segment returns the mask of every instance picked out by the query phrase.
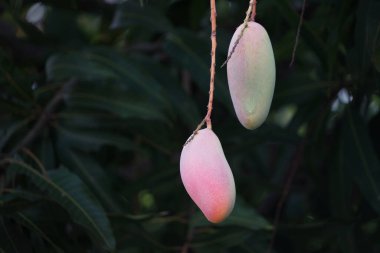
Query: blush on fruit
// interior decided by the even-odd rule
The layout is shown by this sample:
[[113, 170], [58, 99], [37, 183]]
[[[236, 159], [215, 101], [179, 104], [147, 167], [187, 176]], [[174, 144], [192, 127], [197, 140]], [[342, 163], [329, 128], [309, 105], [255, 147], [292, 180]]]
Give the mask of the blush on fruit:
[[189, 195], [210, 222], [218, 223], [224, 220], [231, 212], [234, 206], [235, 200], [235, 185], [232, 172], [224, 154], [220, 141], [214, 132], [210, 129], [205, 128], [199, 131], [189, 143], [185, 145], [182, 151], [180, 161], [180, 171], [182, 181]]

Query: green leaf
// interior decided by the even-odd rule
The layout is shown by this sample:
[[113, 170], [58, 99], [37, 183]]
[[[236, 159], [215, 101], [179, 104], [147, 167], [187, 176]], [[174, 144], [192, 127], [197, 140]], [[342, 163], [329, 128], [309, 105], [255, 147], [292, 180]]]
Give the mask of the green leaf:
[[4, 98], [0, 96], [0, 110], [4, 111], [2, 112], [6, 112], [9, 114], [11, 113], [15, 115], [21, 115], [28, 116], [30, 112], [24, 107], [18, 103], [13, 101], [9, 101], [9, 100]]
[[3, 215], [13, 214], [13, 213], [24, 210], [31, 207], [35, 203], [40, 200], [44, 199], [44, 196], [33, 193], [29, 191], [16, 189], [7, 189], [5, 192], [0, 195], [0, 214]]
[[327, 81], [323, 82], [312, 82], [303, 78], [298, 76], [299, 77], [289, 78], [286, 81], [282, 81], [282, 86], [278, 87], [275, 92], [273, 100], [274, 106], [282, 105], [289, 103], [295, 103], [299, 104], [303, 102], [307, 102], [310, 101], [310, 98], [315, 97], [326, 91], [329, 87], [330, 89], [336, 85], [336, 83]]
[[375, 51], [374, 55], [373, 53], [373, 57], [372, 59], [376, 69], [380, 74], [380, 45]]
[[49, 237], [49, 235], [44, 232], [39, 226], [24, 214], [22, 212], [18, 212], [16, 215], [17, 220], [26, 227], [28, 228], [35, 233], [39, 235], [50, 245], [54, 248], [55, 252], [63, 253], [64, 252], [60, 247], [55, 244], [53, 240]]
[[91, 61], [90, 55], [85, 52], [75, 52], [73, 53], [68, 53], [56, 54], [52, 56], [47, 60], [46, 65], [46, 72], [48, 80], [53, 81], [61, 81], [66, 80], [70, 78], [78, 78], [81, 80], [87, 80], [85, 81], [108, 79], [117, 77], [115, 73], [111, 69], [103, 68], [102, 65], [97, 62]]
[[102, 207], [101, 206], [91, 193], [85, 184], [74, 174], [63, 168], [57, 170], [49, 171], [49, 177], [46, 177], [40, 174], [30, 166], [20, 161], [12, 160], [12, 165], [9, 169], [25, 175], [40, 189], [47, 192], [51, 199], [63, 207], [70, 215], [73, 221], [84, 227], [95, 242], [98, 243], [108, 250], [115, 250], [115, 240], [110, 225], [109, 221]]
[[19, 120], [9, 121], [7, 122], [8, 124], [11, 123], [10, 125], [5, 125], [7, 126], [2, 125], [1, 128], [2, 128], [0, 131], [0, 150], [2, 150], [12, 136], [14, 135], [20, 130], [26, 127], [27, 125], [31, 120], [31, 118], [27, 118], [23, 120]]
[[157, 11], [157, 8], [152, 8], [151, 4], [142, 6], [138, 4], [131, 2], [126, 2], [117, 9], [114, 19], [112, 23], [112, 28], [130, 28], [132, 25], [139, 28], [143, 27], [145, 31], [145, 29], [151, 30], [155, 32], [166, 32], [171, 30], [172, 26], [170, 22], [166, 17], [163, 12]]
[[74, 40], [80, 42], [85, 40], [84, 32], [80, 30], [79, 25], [77, 21], [80, 13], [75, 11], [62, 9], [60, 8], [51, 7], [47, 9], [44, 25], [44, 34], [48, 35], [51, 38], [56, 42], [60, 43], [59, 42], [63, 44], [70, 43]]
[[112, 182], [110, 179], [110, 175], [93, 159], [89, 156], [83, 153], [74, 152], [63, 147], [60, 151], [60, 157], [63, 162], [65, 166], [70, 168], [78, 174], [83, 180], [93, 191], [102, 203], [109, 210], [113, 212], [121, 212], [120, 208], [115, 201], [115, 196], [119, 193], [112, 191]]
[[355, 46], [353, 51], [355, 58], [353, 59], [352, 66], [355, 70], [360, 70], [364, 80], [367, 79], [368, 69], [371, 63], [371, 57], [374, 55], [375, 51], [379, 45], [380, 37], [380, 25], [378, 15], [380, 11], [380, 2], [376, 0], [363, 0], [359, 2], [356, 13], [358, 22], [356, 23], [355, 32]]
[[12, 233], [11, 228], [8, 227], [6, 223], [6, 219], [2, 216], [0, 216], [0, 241], [2, 249], [1, 250], [6, 249], [3, 251], [7, 252], [11, 252], [20, 253], [19, 248], [20, 239], [23, 239], [18, 237], [17, 238], [17, 243], [14, 237], [13, 236], [14, 234]]
[[129, 118], [137, 118], [147, 120], [158, 120], [167, 121], [166, 116], [162, 112], [159, 107], [154, 105], [154, 103], [148, 103], [141, 98], [124, 95], [123, 94], [119, 95], [115, 94], [82, 92], [74, 92], [67, 101], [69, 105], [88, 108], [92, 109], [96, 109], [112, 113], [118, 116], [126, 119]]
[[345, 119], [346, 124], [343, 125], [341, 144], [343, 149], [345, 162], [345, 167], [350, 174], [352, 178], [358, 185], [362, 193], [374, 209], [380, 214], [380, 164], [376, 155], [373, 149], [373, 146], [370, 139], [369, 140], [368, 130], [364, 120], [357, 111], [351, 109], [347, 109]]
[[97, 130], [83, 129], [71, 129], [56, 125], [55, 128], [60, 135], [60, 141], [67, 144], [72, 147], [76, 147], [80, 148], [84, 150], [97, 150], [104, 145], [108, 145], [115, 146], [122, 150], [131, 150], [135, 149], [135, 145], [128, 139], [120, 135], [110, 132]]
[[189, 70], [193, 74], [193, 78], [203, 86], [200, 87], [207, 87], [209, 82], [209, 69], [210, 67], [208, 63], [209, 48], [207, 46], [207, 41], [201, 39], [185, 31], [173, 33], [167, 35], [167, 41], [165, 47], [166, 51], [178, 62]]
[[201, 120], [201, 116], [195, 102], [185, 91], [183, 85], [173, 73], [170, 68], [164, 66], [158, 61], [149, 57], [140, 56], [133, 59], [140, 64], [146, 70], [161, 84], [165, 91], [168, 95], [168, 99], [176, 110], [174, 112], [178, 114], [179, 119], [186, 123], [190, 129], [194, 128]]
[[[321, 63], [327, 66], [328, 53], [326, 48], [325, 43], [319, 35], [315, 33], [315, 32], [305, 20], [302, 25], [301, 37], [305, 39], [306, 43], [312, 48], [314, 52], [320, 59]], [[281, 0], [277, 1], [275, 6], [278, 8], [280, 14], [282, 15], [286, 22], [288, 22], [292, 27], [296, 28], [299, 22], [299, 16], [295, 10], [294, 11], [292, 7], [290, 2], [286, 0]]]
[[353, 185], [353, 178], [345, 170], [346, 160], [347, 158], [344, 153], [344, 141], [345, 141], [342, 137], [340, 143], [334, 144], [333, 149], [337, 151], [332, 154], [334, 161], [328, 168], [329, 174], [329, 182], [330, 192], [329, 196], [332, 216], [333, 216], [339, 219], [348, 219], [352, 218], [353, 211], [351, 205], [352, 203], [351, 196]]
[[197, 250], [206, 250], [203, 252], [222, 252], [222, 250], [232, 246], [241, 244], [251, 236], [252, 231], [233, 228], [224, 228], [224, 229], [215, 233], [210, 234], [206, 235], [197, 235], [194, 240], [190, 244], [192, 248], [197, 248]]
[[46, 73], [49, 81], [60, 81], [69, 79], [74, 77], [82, 81], [102, 81], [109, 80], [113, 81], [112, 88], [116, 87], [120, 87], [119, 93], [126, 93], [128, 88], [134, 90], [138, 90], [156, 101], [156, 103], [163, 104], [167, 104], [166, 99], [163, 94], [162, 88], [160, 84], [152, 78], [148, 72], [144, 71], [143, 67], [139, 67], [136, 63], [124, 57], [122, 53], [115, 51], [102, 48], [92, 48], [85, 50], [76, 52], [74, 51], [69, 53], [53, 55], [47, 62], [46, 67]]
[[[190, 71], [191, 75], [204, 93], [208, 94], [209, 90], [210, 72], [210, 63], [209, 54], [210, 56], [209, 40], [196, 36], [188, 31], [184, 30], [180, 30], [173, 33], [168, 34], [166, 38], [165, 47], [166, 52], [177, 62]], [[223, 103], [232, 112], [231, 102], [229, 94], [225, 71], [225, 69], [220, 70], [220, 68], [216, 71], [215, 82], [215, 99]], [[223, 74], [219, 72], [223, 70]], [[223, 59], [220, 56], [219, 59]]]
[[0, 198], [0, 202], [16, 200], [17, 199], [22, 199], [30, 201], [36, 201], [44, 198], [43, 196], [29, 191], [18, 189], [7, 189], [6, 192], [8, 194], [3, 194]]
[[51, 134], [51, 130], [50, 128], [48, 129], [44, 129], [43, 134], [42, 132], [38, 151], [37, 152], [38, 156], [40, 159], [45, 168], [49, 169], [53, 169], [55, 167], [56, 161], [56, 157], [54, 151], [54, 147], [52, 139], [50, 138]]

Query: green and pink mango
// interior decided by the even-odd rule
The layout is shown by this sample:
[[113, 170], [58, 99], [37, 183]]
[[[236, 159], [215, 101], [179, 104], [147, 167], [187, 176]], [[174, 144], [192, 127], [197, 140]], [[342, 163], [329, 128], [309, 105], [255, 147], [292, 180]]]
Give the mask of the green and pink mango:
[[[239, 120], [244, 127], [248, 129], [254, 129], [260, 126], [266, 120], [270, 107], [273, 96], [275, 84], [275, 61], [272, 47], [270, 39], [265, 29], [258, 23], [251, 21], [248, 25], [227, 64], [227, 71], [229, 88], [235, 111]], [[229, 56], [233, 48], [245, 24], [241, 24], [235, 32], [231, 41], [229, 49]]]
[[207, 128], [199, 131], [189, 143], [185, 145], [182, 151], [180, 161], [180, 168], [181, 178], [187, 192], [209, 221], [214, 223], [218, 223], [224, 220], [231, 212], [234, 206], [236, 193], [234, 179], [229, 165], [224, 154], [221, 144], [218, 138], [212, 130]]

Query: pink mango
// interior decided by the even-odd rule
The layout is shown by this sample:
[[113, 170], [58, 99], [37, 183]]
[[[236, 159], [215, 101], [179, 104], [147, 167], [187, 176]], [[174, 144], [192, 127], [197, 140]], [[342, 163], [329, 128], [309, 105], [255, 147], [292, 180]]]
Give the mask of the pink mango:
[[236, 193], [234, 179], [229, 165], [224, 154], [220, 141], [214, 132], [210, 129], [205, 128], [199, 131], [190, 142], [183, 147], [180, 160], [180, 170], [182, 181], [189, 195], [210, 222], [218, 223], [224, 220], [231, 212], [234, 206]]
[[[235, 111], [241, 124], [248, 129], [254, 129], [260, 126], [266, 120], [270, 107], [273, 96], [275, 84], [275, 61], [272, 47], [270, 39], [265, 29], [258, 23], [251, 21], [245, 30], [232, 55], [227, 64], [227, 68], [228, 82], [231, 96]], [[235, 32], [231, 41], [229, 49], [230, 54], [244, 26], [242, 23]]]

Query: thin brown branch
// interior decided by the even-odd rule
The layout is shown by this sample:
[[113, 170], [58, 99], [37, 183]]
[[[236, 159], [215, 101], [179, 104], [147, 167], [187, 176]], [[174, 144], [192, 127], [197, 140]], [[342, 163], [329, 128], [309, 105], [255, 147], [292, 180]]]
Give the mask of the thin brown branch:
[[294, 64], [296, 52], [298, 46], [300, 33], [303, 22], [304, 15], [306, 3], [306, 0], [303, 1], [302, 9], [299, 22], [297, 29], [296, 37], [295, 39], [295, 43], [293, 48], [291, 61], [289, 65], [289, 67], [292, 67], [293, 63]]
[[285, 202], [287, 198], [295, 175], [297, 171], [301, 161], [304, 151], [304, 141], [299, 144], [299, 145], [294, 156], [294, 159], [291, 165], [290, 171], [279, 201], [277, 204], [275, 216], [274, 220], [273, 229], [272, 235], [268, 250], [268, 253], [271, 253], [274, 244], [278, 226], [283, 207]]
[[216, 65], [215, 61], [216, 49], [217, 45], [216, 36], [216, 15], [217, 17], [215, 0], [210, 0], [210, 4], [211, 26], [211, 40], [212, 44], [211, 51], [211, 56], [210, 77], [210, 83], [209, 98], [208, 107], [207, 105], [208, 110], [205, 119], [207, 126], [207, 128], [212, 129], [211, 117], [213, 106], [214, 87], [215, 81], [215, 65]]
[[282, 193], [281, 199], [279, 201], [277, 205], [276, 210], [273, 228], [273, 232], [269, 248], [267, 253], [271, 253], [274, 244], [279, 222], [279, 221], [283, 206], [288, 195], [295, 175], [300, 164], [304, 153], [305, 146], [308, 141], [312, 137], [311, 135], [317, 131], [319, 123], [323, 121], [323, 119], [329, 111], [330, 109], [331, 102], [336, 98], [337, 94], [342, 87], [340, 83], [331, 93], [321, 107], [318, 116], [309, 124], [307, 132], [305, 137], [299, 145], [295, 154], [293, 162], [290, 166], [290, 171]]
[[61, 89], [57, 92], [50, 102], [47, 105], [41, 114], [39, 118], [33, 127], [21, 141], [15, 146], [11, 152], [11, 154], [15, 154], [16, 153], [22, 148], [28, 145], [39, 135], [41, 130], [45, 125], [50, 118], [51, 113], [55, 110], [56, 106], [61, 102], [65, 94], [76, 84], [76, 80], [75, 79], [71, 79], [63, 85]]
[[0, 70], [3, 74], [3, 75], [10, 85], [14, 87], [14, 88], [23, 98], [27, 100], [31, 100], [32, 99], [31, 96], [24, 91], [10, 74], [10, 73], [5, 70], [2, 68], [0, 68]]
[[250, 3], [247, 12], [246, 11], [246, 16], [243, 23], [243, 28], [240, 33], [232, 49], [224, 63], [221, 66], [221, 68], [225, 66], [231, 58], [235, 51], [237, 46], [239, 43], [243, 35], [245, 30], [248, 26], [248, 22], [251, 20], [253, 22], [256, 15], [256, 0], [250, 0]]
[[210, 11], [211, 33], [211, 44], [212, 42], [211, 51], [211, 55], [210, 78], [210, 82], [209, 99], [207, 109], [207, 113], [204, 119], [199, 123], [197, 127], [193, 132], [192, 134], [185, 143], [184, 146], [185, 146], [190, 142], [192, 141], [195, 136], [205, 123], [207, 124], [207, 128], [212, 129], [211, 116], [213, 107], [213, 103], [215, 84], [215, 69], [216, 61], [215, 59], [217, 43], [216, 38], [216, 15], [217, 17], [215, 0], [210, 0]]
[[194, 227], [191, 223], [190, 225], [191, 218], [194, 214], [195, 211], [194, 206], [193, 204], [189, 209], [187, 217], [188, 223], [188, 229], [186, 237], [186, 240], [184, 244], [181, 248], [181, 249], [180, 253], [188, 253], [190, 249], [192, 240], [193, 240], [194, 234]]
[[191, 245], [191, 241], [193, 240], [194, 230], [194, 226], [193, 228], [190, 224], [191, 227], [189, 228], [185, 244], [183, 245], [181, 249], [181, 253], [188, 253]]
[[42, 163], [40, 159], [38, 159], [38, 158], [30, 149], [26, 148], [21, 148], [22, 151], [26, 154], [37, 164], [40, 169], [42, 174], [47, 177], [47, 171], [43, 164]]
[[[194, 228], [190, 223], [189, 226], [188, 231], [186, 236], [186, 240], [184, 244], [181, 248], [181, 253], [188, 253], [190, 249], [191, 243], [193, 239], [194, 235]], [[191, 212], [189, 216], [189, 220], [191, 216], [193, 212]], [[193, 210], [192, 208], [191, 210]]]

